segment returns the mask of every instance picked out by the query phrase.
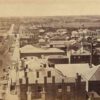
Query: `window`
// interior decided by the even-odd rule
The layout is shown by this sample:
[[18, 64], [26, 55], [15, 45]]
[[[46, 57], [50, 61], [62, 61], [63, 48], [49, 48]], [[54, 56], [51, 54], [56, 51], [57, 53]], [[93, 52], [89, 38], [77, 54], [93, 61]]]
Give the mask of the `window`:
[[54, 45], [50, 45], [51, 49], [53, 46]]
[[43, 67], [46, 68], [46, 64], [43, 64]]
[[19, 79], [19, 83], [22, 84], [22, 79]]
[[15, 90], [15, 85], [11, 85], [10, 88], [10, 90]]
[[60, 85], [58, 85], [58, 92], [62, 92], [62, 86]]
[[67, 86], [67, 92], [70, 92], [71, 90], [70, 86]]
[[42, 91], [42, 87], [40, 86], [38, 86], [37, 91], [40, 92]]
[[59, 87], [58, 92], [62, 92], [62, 88], [61, 90]]
[[38, 79], [39, 77], [39, 72], [36, 72], [36, 75]]
[[50, 77], [51, 77], [51, 71], [48, 71], [47, 76]]

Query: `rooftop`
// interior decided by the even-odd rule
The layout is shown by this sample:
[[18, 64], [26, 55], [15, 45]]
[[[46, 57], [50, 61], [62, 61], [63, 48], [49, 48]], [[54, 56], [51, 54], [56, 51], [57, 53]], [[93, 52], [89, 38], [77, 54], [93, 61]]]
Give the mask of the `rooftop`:
[[62, 72], [63, 72], [64, 75], [68, 77], [75, 77], [77, 72], [78, 73], [81, 75], [82, 75], [82, 77], [86, 80], [91, 81], [95, 81], [99, 80], [100, 82], [100, 76], [99, 78], [100, 70], [100, 65], [98, 66], [92, 66], [94, 67], [90, 68], [89, 64], [61, 64], [63, 65], [59, 64], [54, 66], [56, 67], [56, 68]]
[[58, 53], [59, 52], [64, 53], [64, 51], [56, 48], [52, 48], [44, 49], [32, 46], [33, 45], [27, 45], [21, 48], [20, 49], [21, 53], [56, 53], [54, 52]]

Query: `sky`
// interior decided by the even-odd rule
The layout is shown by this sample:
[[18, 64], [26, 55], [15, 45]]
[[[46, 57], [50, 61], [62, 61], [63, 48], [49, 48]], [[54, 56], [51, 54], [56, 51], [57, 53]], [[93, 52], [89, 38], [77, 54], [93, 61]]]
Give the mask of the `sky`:
[[17, 16], [57, 16], [74, 15], [100, 15], [100, 0], [0, 0], [0, 17]]

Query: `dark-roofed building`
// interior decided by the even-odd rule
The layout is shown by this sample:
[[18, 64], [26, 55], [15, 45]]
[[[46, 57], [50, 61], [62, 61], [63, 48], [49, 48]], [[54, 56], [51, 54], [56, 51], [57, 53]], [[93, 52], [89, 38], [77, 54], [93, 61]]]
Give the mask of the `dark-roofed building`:
[[78, 49], [80, 50], [74, 51], [74, 49], [72, 53], [71, 51], [71, 58], [70, 56], [71, 63], [90, 63], [90, 61], [91, 53], [89, 51], [85, 50], [83, 50], [83, 46], [82, 48]]
[[49, 56], [48, 57], [48, 61], [52, 62], [50, 63], [59, 64], [68, 64], [69, 62], [69, 60], [67, 56], [63, 55], [51, 55]]
[[61, 71], [64, 72], [62, 73], [68, 77], [73, 77], [77, 74], [75, 73], [79, 73], [85, 81], [86, 83], [86, 91], [88, 92], [92, 92], [93, 91], [97, 93], [99, 96], [100, 94], [100, 65], [96, 66], [93, 66], [93, 64], [91, 69], [89, 65], [90, 64], [63, 64], [65, 65], [61, 64], [57, 64], [59, 65], [55, 65], [55, 69], [56, 68]]

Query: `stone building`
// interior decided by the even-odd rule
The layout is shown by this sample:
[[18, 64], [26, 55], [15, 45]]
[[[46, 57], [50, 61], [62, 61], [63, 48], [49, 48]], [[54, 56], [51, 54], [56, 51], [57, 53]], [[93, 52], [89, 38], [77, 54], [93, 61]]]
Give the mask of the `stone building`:
[[19, 99], [20, 100], [54, 100], [67, 100], [65, 99], [72, 100], [86, 100], [86, 95], [85, 84], [84, 80], [81, 76], [81, 75], [77, 73], [75, 77], [68, 77], [63, 74], [63, 72], [62, 72], [53, 66], [48, 63], [44, 60], [38, 59], [34, 58], [36, 59], [24, 60], [23, 59], [23, 63], [19, 63], [20, 67], [18, 68], [13, 67], [11, 70], [9, 77], [8, 86], [11, 93], [14, 93], [18, 95]]

